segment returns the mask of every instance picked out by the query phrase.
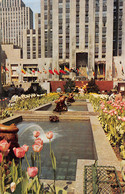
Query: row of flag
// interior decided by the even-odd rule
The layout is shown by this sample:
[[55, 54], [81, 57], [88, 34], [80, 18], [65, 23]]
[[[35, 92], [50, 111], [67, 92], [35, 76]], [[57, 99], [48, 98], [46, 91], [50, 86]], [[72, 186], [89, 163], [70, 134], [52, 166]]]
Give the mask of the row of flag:
[[[79, 73], [79, 70], [77, 69], [78, 70], [74, 69], [70, 69], [65, 66], [64, 65], [64, 70], [62, 69], [61, 68], [58, 72], [56, 68], [54, 68], [53, 72], [51, 68], [49, 68], [49, 73], [53, 75], [54, 75], [54, 73], [58, 75], [62, 74], [71, 73], [69, 72]], [[30, 70], [28, 67], [27, 70], [21, 69], [21, 72], [24, 74], [29, 73], [30, 74], [34, 73], [35, 75], [35, 72], [43, 73], [42, 72], [41, 70], [40, 72], [38, 68], [37, 67], [37, 71], [33, 70], [35, 69]], [[46, 74], [47, 74], [47, 70], [44, 68], [43, 67], [43, 72]]]

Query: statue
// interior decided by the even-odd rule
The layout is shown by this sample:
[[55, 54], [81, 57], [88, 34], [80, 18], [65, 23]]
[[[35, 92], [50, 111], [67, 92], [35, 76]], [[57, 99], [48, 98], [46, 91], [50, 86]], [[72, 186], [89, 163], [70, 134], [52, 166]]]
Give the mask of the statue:
[[71, 103], [75, 102], [74, 98], [73, 93], [69, 93], [69, 95], [67, 101], [67, 102]]
[[55, 114], [55, 116], [53, 115], [49, 117], [50, 122], [59, 122], [59, 116], [58, 118]]
[[58, 100], [55, 100], [56, 106], [56, 107], [53, 111], [59, 112], [63, 111], [67, 111], [68, 109], [66, 103], [65, 105], [65, 101], [67, 97], [65, 96], [61, 93], [60, 92], [60, 96]]

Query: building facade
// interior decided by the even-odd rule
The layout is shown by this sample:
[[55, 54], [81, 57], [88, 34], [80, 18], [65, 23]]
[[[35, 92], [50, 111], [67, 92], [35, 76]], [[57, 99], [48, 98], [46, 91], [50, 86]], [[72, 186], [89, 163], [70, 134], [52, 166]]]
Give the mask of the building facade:
[[[75, 79], [82, 79], [86, 78], [90, 79], [94, 77], [98, 79], [110, 80], [114, 79], [124, 79], [125, 65], [125, 0], [53, 0], [41, 0], [41, 13], [35, 14], [35, 29], [25, 29], [23, 32], [23, 59], [20, 54], [20, 50], [18, 50], [18, 54], [14, 57], [9, 55], [9, 51], [6, 64], [9, 68], [10, 72], [12, 72], [12, 67], [15, 63], [17, 65], [16, 70], [19, 66], [20, 72], [23, 68], [27, 73], [18, 75], [20, 81], [32, 81], [32, 75], [35, 77], [34, 80], [56, 80], [68, 78]], [[73, 70], [77, 70], [77, 72], [73, 71], [64, 75], [50, 74], [49, 71], [56, 69], [58, 72], [66, 67]], [[16, 75], [9, 73], [8, 80], [10, 82], [15, 79]], [[28, 74], [34, 69], [36, 74]], [[13, 47], [13, 51], [15, 54], [17, 50]], [[8, 51], [7, 47], [3, 45], [4, 49]], [[38, 73], [42, 71], [42, 75]]]
[[21, 47], [22, 49], [23, 43], [23, 29], [32, 29], [33, 27], [33, 14], [32, 10], [28, 7], [26, 7], [22, 0], [0, 0], [0, 28], [2, 31], [2, 43], [5, 44], [13, 44]]
[[[53, 58], [53, 69], [55, 65], [57, 69], [62, 68], [66, 65], [68, 68], [79, 69], [79, 75], [85, 76], [87, 66], [87, 73], [89, 78], [93, 77], [93, 72], [95, 72], [96, 78], [100, 78], [111, 79], [116, 76], [116, 70], [118, 75], [121, 70], [121, 65], [125, 65], [125, 51], [124, 47], [125, 37], [125, 0], [73, 0], [75, 1], [67, 0], [41, 0], [41, 31], [42, 49], [41, 54], [42, 58]], [[75, 75], [71, 74], [69, 75], [72, 77]]]

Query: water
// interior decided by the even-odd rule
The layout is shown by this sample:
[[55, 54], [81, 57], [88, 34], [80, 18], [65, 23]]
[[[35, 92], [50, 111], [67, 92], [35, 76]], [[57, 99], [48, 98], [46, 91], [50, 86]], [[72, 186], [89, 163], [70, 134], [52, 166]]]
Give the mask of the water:
[[[53, 131], [54, 135], [53, 139], [52, 140], [52, 148], [54, 152], [57, 162], [57, 173], [56, 179], [59, 180], [75, 180], [76, 171], [77, 159], [95, 159], [96, 157], [95, 153], [94, 152], [95, 147], [94, 146], [92, 133], [91, 128], [89, 121], [63, 121], [56, 123], [52, 123], [48, 121], [44, 121], [46, 122], [23, 122], [17, 125], [19, 129], [18, 138], [19, 136], [19, 143], [21, 147], [24, 143], [30, 146], [30, 150], [28, 152], [28, 158], [30, 161], [30, 153], [32, 150], [32, 144], [34, 144], [33, 131], [36, 130], [40, 130], [41, 134], [41, 138], [43, 139], [44, 143], [43, 149], [41, 154], [42, 162], [41, 164], [42, 168], [42, 173], [41, 178], [46, 179], [53, 179], [53, 173], [50, 156], [49, 155], [49, 142], [45, 136], [45, 133], [49, 131]], [[26, 163], [24, 159], [23, 161], [23, 165], [26, 166]]]
[[[70, 105], [72, 106], [68, 106], [68, 111], [88, 111], [87, 106], [85, 105]], [[55, 109], [56, 105], [54, 105], [50, 106], [47, 110], [49, 111], [53, 111]]]

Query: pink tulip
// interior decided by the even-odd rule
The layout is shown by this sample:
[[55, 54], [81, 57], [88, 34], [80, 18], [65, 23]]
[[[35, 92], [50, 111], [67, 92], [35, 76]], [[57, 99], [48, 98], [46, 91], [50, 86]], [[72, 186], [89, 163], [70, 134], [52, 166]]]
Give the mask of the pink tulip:
[[34, 131], [33, 134], [35, 138], [36, 136], [36, 138], [40, 135], [40, 131]]
[[121, 120], [122, 119], [121, 116], [118, 116], [118, 120]]
[[14, 147], [13, 149], [14, 153], [17, 158], [23, 158], [25, 156], [25, 152], [23, 148], [19, 147], [20, 148], [16, 148]]
[[38, 172], [38, 168], [36, 167], [28, 167], [27, 170], [29, 177], [33, 177], [32, 178], [36, 176]]
[[25, 153], [29, 150], [29, 145], [28, 147], [25, 143], [22, 147], [24, 149]]
[[125, 118], [124, 116], [121, 120], [124, 122], [125, 122]]
[[3, 160], [3, 156], [1, 152], [0, 155], [0, 164]]
[[105, 105], [101, 105], [101, 106], [102, 111], [105, 107]]
[[54, 132], [50, 131], [46, 133], [46, 137], [49, 139], [52, 139], [53, 137], [53, 133]]
[[13, 182], [10, 184], [10, 188], [11, 192], [14, 192], [16, 188], [16, 184], [17, 183]]
[[7, 151], [10, 146], [10, 143], [9, 143], [4, 139], [0, 141], [0, 151], [5, 152]]
[[114, 114], [117, 115], [118, 114], [117, 111], [114, 111]]
[[43, 149], [43, 145], [38, 144], [35, 144], [33, 145], [32, 146], [34, 152], [39, 152]]
[[38, 144], [43, 145], [43, 140], [41, 138], [37, 138], [35, 141], [35, 144]]

